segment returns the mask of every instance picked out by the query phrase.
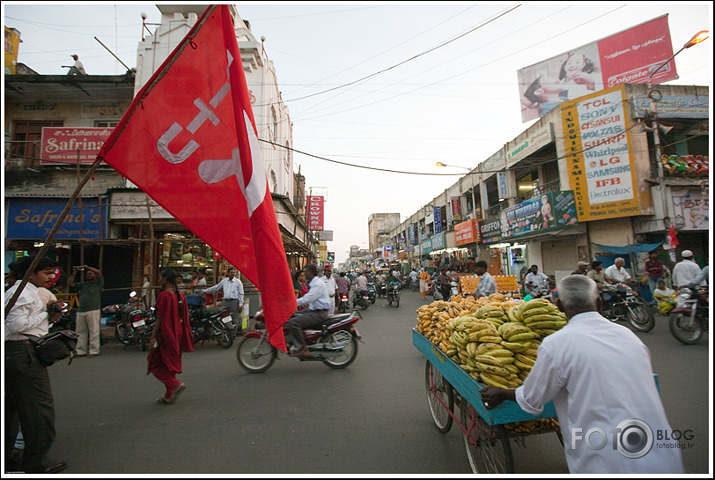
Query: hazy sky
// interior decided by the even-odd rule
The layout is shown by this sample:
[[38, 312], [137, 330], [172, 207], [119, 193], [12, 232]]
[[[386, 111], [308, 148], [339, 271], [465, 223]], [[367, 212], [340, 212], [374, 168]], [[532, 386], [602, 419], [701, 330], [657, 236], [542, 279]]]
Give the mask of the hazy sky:
[[[358, 2], [312, 3], [249, 2], [236, 4], [241, 17], [250, 21], [254, 36], [264, 36], [267, 55], [274, 62], [282, 95], [294, 124], [293, 148], [309, 153], [357, 165], [435, 174], [424, 176], [380, 172], [329, 163], [296, 153], [294, 159], [310, 187], [326, 195], [325, 229], [334, 231], [334, 241], [327, 245], [341, 263], [352, 245], [368, 246], [367, 216], [376, 212], [400, 212], [403, 221], [460, 178], [438, 174], [464, 174], [464, 169], [435, 167], [436, 162], [473, 168], [527, 128], [532, 122], [521, 123], [517, 70], [668, 13], [674, 53], [699, 30], [712, 30], [712, 2], [523, 2], [442, 2]], [[141, 12], [148, 14], [147, 23], [160, 23], [160, 14], [154, 3], [2, 3], [3, 23], [22, 32], [18, 60], [42, 74], [63, 74], [71, 63], [70, 54], [77, 53], [89, 74], [121, 74], [126, 70], [94, 39], [95, 35], [130, 67], [134, 67], [141, 35]], [[677, 85], [712, 85], [712, 38], [676, 56]], [[344, 88], [336, 88], [379, 72], [383, 72]]]

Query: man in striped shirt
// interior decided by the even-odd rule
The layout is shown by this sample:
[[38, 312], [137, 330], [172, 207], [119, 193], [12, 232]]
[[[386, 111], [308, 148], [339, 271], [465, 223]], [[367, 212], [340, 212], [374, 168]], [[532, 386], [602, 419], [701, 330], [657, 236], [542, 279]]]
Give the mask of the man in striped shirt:
[[477, 298], [490, 295], [497, 292], [497, 287], [495, 279], [487, 272], [487, 263], [484, 261], [478, 261], [475, 265], [475, 271], [479, 278], [478, 286], [472, 295]]

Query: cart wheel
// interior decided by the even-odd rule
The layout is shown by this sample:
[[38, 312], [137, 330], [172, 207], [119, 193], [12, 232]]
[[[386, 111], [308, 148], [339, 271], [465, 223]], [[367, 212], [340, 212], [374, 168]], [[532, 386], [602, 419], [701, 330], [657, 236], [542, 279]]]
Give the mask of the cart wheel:
[[489, 426], [474, 409], [471, 404], [465, 401], [460, 406], [462, 424], [467, 431], [463, 436], [469, 463], [473, 473], [514, 473], [513, 455], [506, 430], [503, 425]]
[[448, 432], [452, 426], [453, 420], [451, 413], [454, 411], [454, 395], [452, 387], [449, 383], [435, 367], [427, 359], [425, 372], [426, 390], [428, 403], [431, 415], [435, 425], [443, 433]]

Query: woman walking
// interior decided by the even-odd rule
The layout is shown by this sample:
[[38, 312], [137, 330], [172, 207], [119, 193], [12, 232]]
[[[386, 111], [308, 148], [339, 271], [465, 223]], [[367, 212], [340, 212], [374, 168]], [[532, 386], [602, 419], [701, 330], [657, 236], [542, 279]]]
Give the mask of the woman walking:
[[174, 269], [168, 268], [160, 273], [159, 285], [162, 289], [157, 298], [156, 307], [157, 320], [154, 326], [149, 346], [148, 367], [147, 374], [151, 373], [166, 386], [165, 395], [156, 401], [161, 404], [173, 404], [187, 386], [177, 380], [176, 375], [182, 373], [182, 365], [181, 360], [182, 352], [194, 352], [194, 346], [187, 304], [184, 296], [177, 288], [177, 275]]
[[421, 268], [419, 276], [420, 278], [420, 291], [422, 299], [426, 299], [425, 298], [429, 289], [430, 277], [428, 273], [426, 272], [424, 268]]

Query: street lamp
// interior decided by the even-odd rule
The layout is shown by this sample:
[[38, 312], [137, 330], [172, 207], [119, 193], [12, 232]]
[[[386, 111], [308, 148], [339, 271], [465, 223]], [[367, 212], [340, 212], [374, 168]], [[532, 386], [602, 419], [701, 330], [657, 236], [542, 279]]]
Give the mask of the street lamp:
[[[661, 161], [662, 153], [659, 135], [659, 128], [656, 111], [656, 102], [662, 98], [659, 92], [652, 89], [652, 79], [655, 73], [665, 66], [677, 55], [685, 49], [689, 48], [709, 38], [709, 31], [703, 30], [694, 35], [685, 45], [666, 61], [650, 73], [647, 84], [648, 96], [650, 103], [650, 107], [652, 119], [652, 127], [655, 151], [659, 180], [659, 184], [662, 183], [664, 176], [663, 166]], [[655, 97], [657, 92], [657, 100]]]
[[[441, 162], [437, 162], [435, 166], [442, 167], [452, 167], [465, 169], [469, 172], [470, 184], [470, 194], [472, 198], [472, 202], [473, 212], [476, 211], [475, 199], [474, 194], [474, 184], [472, 174], [473, 176], [471, 168], [461, 166], [449, 165], [445, 164]], [[476, 218], [476, 213], [475, 216]]]

